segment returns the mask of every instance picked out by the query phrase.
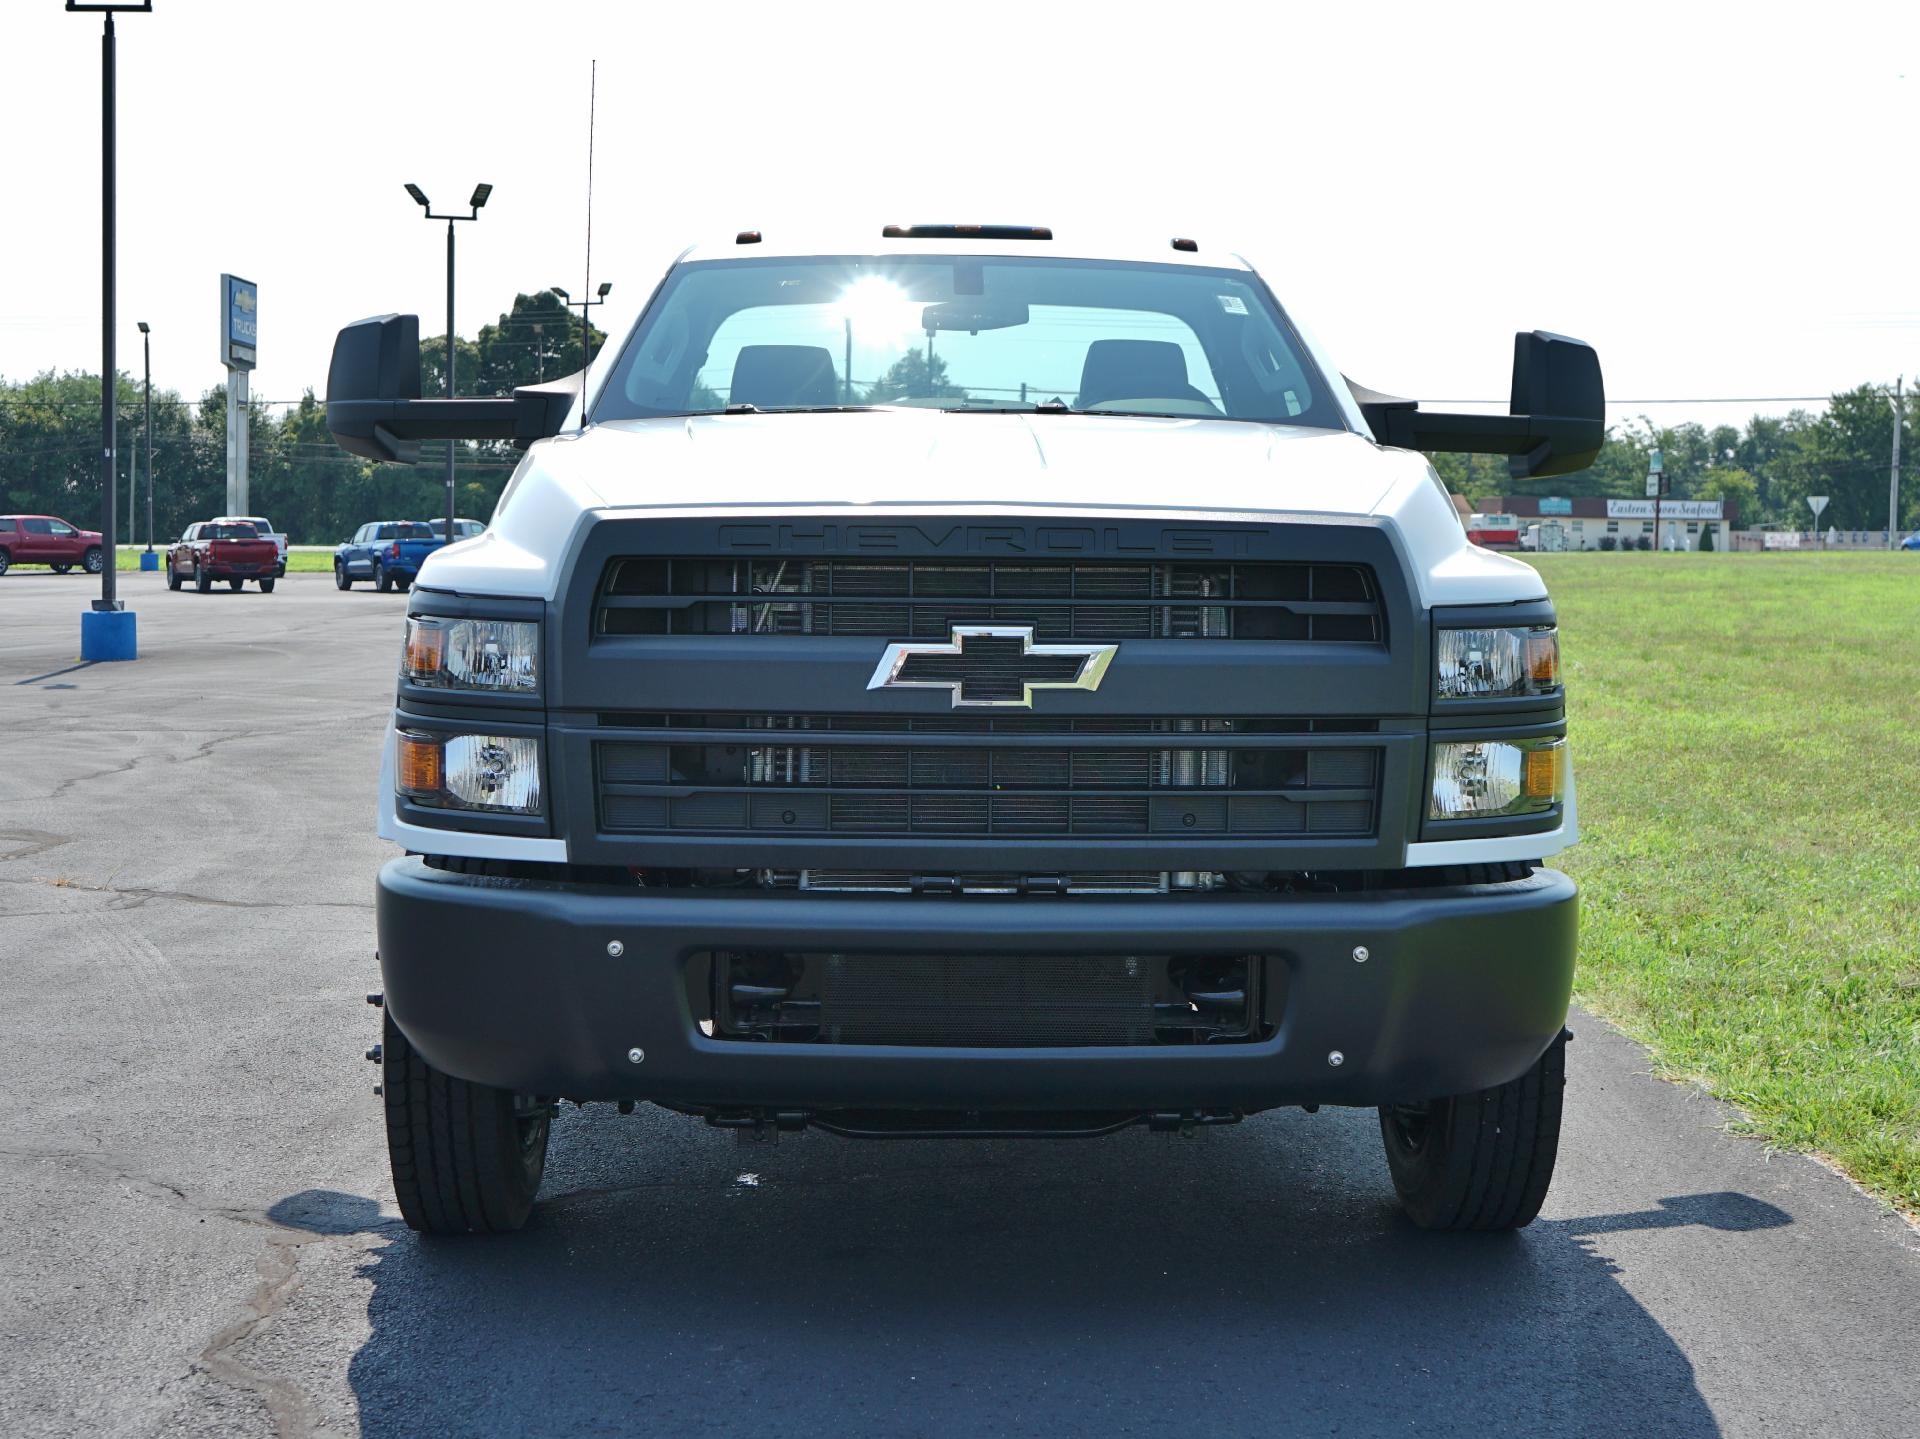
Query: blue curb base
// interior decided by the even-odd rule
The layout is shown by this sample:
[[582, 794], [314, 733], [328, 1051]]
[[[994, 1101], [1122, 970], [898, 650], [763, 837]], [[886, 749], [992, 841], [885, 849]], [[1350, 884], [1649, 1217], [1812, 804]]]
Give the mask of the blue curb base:
[[131, 661], [137, 658], [137, 635], [136, 616], [133, 611], [84, 611], [81, 616], [81, 660], [86, 661]]
[[159, 567], [159, 553], [154, 551], [142, 551], [139, 557], [139, 570], [144, 571], [157, 571]]

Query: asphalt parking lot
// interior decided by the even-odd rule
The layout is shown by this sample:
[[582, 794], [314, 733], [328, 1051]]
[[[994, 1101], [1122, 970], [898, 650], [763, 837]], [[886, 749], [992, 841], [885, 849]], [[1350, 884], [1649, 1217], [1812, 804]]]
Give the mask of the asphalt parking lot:
[[334, 590], [329, 576], [290, 575], [273, 595], [167, 593], [157, 575], [122, 575], [144, 656], [134, 665], [78, 665], [79, 618], [95, 582], [21, 570], [0, 579], [0, 1018], [6, 1103], [0, 1110], [0, 1434], [47, 1434], [1400, 1434], [1914, 1434], [1920, 1390], [1920, 1235], [1816, 1163], [1727, 1135], [1728, 1112], [1693, 1090], [1650, 1080], [1639, 1049], [1578, 1015], [1561, 1166], [1541, 1220], [1519, 1236], [1427, 1236], [1394, 1208], [1371, 1112], [1276, 1113], [1189, 1140], [1133, 1133], [1081, 1143], [851, 1142], [816, 1134], [752, 1148], [674, 1115], [567, 1109], [558, 1121], [541, 1210], [518, 1237], [422, 1244], [395, 1217], [367, 1048], [375, 1039], [372, 875], [391, 849], [372, 835], [372, 800], [406, 597]]

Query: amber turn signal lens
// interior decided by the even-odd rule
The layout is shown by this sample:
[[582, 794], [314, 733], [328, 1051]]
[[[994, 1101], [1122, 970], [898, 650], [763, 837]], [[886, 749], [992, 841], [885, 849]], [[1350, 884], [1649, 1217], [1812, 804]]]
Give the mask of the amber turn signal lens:
[[1559, 650], [1557, 630], [1537, 631], [1528, 635], [1526, 660], [1529, 673], [1535, 689], [1546, 690], [1558, 687], [1560, 678]]
[[408, 678], [418, 681], [437, 677], [441, 668], [445, 631], [438, 626], [410, 623], [407, 628], [405, 659], [405, 670]]
[[398, 737], [397, 786], [402, 793], [412, 795], [435, 796], [444, 788], [444, 762], [442, 745], [437, 739], [404, 733]]
[[1524, 757], [1522, 793], [1527, 799], [1557, 802], [1559, 798], [1564, 767], [1565, 741], [1527, 751]]

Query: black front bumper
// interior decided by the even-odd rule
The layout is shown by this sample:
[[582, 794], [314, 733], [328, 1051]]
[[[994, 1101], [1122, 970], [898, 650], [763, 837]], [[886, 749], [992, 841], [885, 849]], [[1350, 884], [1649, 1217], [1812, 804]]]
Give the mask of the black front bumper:
[[[470, 877], [440, 872], [411, 857], [388, 862], [378, 880], [378, 935], [389, 1013], [428, 1062], [453, 1075], [516, 1091], [581, 1099], [633, 1098], [712, 1108], [1187, 1111], [1315, 1103], [1368, 1105], [1460, 1093], [1504, 1082], [1525, 1071], [1562, 1029], [1576, 950], [1577, 897], [1572, 881], [1549, 869], [1509, 883], [1340, 895], [1206, 895], [1133, 898], [836, 896], [770, 892], [644, 891]], [[1003, 953], [1261, 953], [1286, 966], [1286, 1000], [1274, 1033], [1263, 1039], [1221, 1044], [1069, 1048], [972, 1048], [743, 1042], [703, 1034], [689, 999], [686, 969], [694, 954], [724, 948]]]

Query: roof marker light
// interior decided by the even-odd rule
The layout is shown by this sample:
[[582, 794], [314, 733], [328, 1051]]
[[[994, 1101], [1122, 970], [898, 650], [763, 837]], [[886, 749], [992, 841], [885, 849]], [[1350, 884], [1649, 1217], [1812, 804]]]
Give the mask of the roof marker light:
[[757, 244], [762, 241], [762, 233], [758, 230], [743, 230], [737, 233], [735, 242], [740, 245]]
[[1176, 237], [1172, 239], [1171, 246], [1175, 251], [1197, 253], [1198, 249], [1197, 242], [1189, 238]]
[[910, 225], [888, 224], [883, 228], [882, 237], [892, 239], [1032, 240], [1050, 240], [1054, 237], [1050, 227], [995, 224], [916, 224]]

